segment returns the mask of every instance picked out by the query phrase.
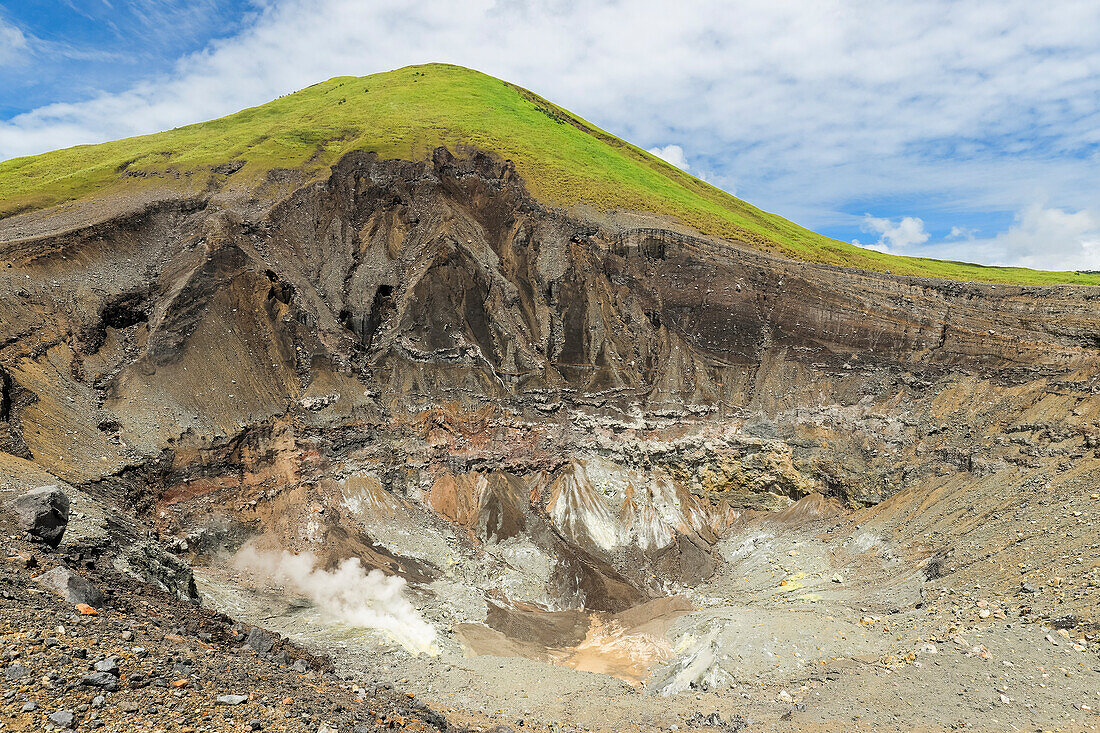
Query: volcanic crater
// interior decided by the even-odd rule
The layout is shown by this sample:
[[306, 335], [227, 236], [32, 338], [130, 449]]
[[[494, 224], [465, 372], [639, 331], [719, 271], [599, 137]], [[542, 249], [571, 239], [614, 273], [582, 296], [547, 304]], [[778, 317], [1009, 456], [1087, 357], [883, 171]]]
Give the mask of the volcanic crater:
[[235, 184], [243, 163], [189, 189], [150, 186], [0, 219], [0, 486], [5, 502], [46, 483], [61, 486], [75, 506], [61, 550], [134, 576], [167, 594], [275, 632], [332, 664], [343, 678], [397, 684], [460, 727], [508, 726], [552, 730], [669, 729], [671, 725], [778, 730], [1083, 728], [1097, 723], [1100, 459], [1100, 287], [954, 281], [800, 261], [651, 212], [544, 204], [515, 165], [496, 151], [464, 145], [438, 146], [422, 159], [403, 160], [363, 151], [345, 153], [320, 177], [277, 168], [247, 186]]

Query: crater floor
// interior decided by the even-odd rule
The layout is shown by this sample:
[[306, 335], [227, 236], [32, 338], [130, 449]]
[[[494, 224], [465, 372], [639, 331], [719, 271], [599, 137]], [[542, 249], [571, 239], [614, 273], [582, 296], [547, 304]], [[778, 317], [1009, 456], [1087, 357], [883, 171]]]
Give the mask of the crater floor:
[[695, 714], [718, 714], [727, 726], [746, 720], [750, 730], [1093, 729], [1100, 670], [1095, 648], [1080, 631], [1058, 630], [1021, 615], [1021, 598], [927, 577], [927, 567], [855, 516], [813, 495], [782, 512], [765, 513], [741, 523], [719, 542], [720, 567], [711, 579], [619, 614], [589, 614], [588, 627], [577, 634], [578, 612], [512, 611], [522, 619], [498, 613], [488, 623], [460, 622], [456, 609], [485, 608], [484, 600], [454, 582], [433, 584], [431, 593], [411, 593], [418, 611], [440, 630], [436, 652], [412, 655], [389, 635], [337, 622], [324, 608], [252, 586], [247, 576], [222, 566], [202, 570], [200, 588], [210, 603], [238, 617], [283, 633], [308, 648], [335, 655], [338, 667], [362, 681], [394, 679], [452, 719], [483, 727], [495, 719], [532, 729], [608, 731], [686, 729]]

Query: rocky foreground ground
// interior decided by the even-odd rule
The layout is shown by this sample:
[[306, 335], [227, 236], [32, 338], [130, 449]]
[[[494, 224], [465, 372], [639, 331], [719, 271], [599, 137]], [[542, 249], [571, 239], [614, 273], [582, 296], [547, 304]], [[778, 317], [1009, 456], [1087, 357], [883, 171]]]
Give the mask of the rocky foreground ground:
[[[0, 573], [0, 730], [159, 731], [323, 731], [334, 733], [389, 730], [438, 731], [451, 729], [443, 718], [412, 697], [383, 684], [362, 687], [335, 675], [330, 660], [314, 656], [277, 636], [163, 592], [119, 572], [102, 562], [21, 541], [11, 525], [0, 519], [5, 545]], [[98, 609], [66, 599], [35, 580], [61, 566], [77, 573], [105, 596]]]

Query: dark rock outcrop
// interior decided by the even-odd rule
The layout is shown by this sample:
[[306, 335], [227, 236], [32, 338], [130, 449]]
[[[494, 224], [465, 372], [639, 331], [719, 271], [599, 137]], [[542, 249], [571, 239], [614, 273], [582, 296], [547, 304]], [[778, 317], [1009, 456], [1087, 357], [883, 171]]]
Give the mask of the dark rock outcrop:
[[198, 601], [199, 595], [195, 584], [193, 571], [187, 563], [168, 553], [155, 542], [144, 541], [135, 543], [125, 550], [116, 561], [117, 566], [150, 584], [185, 600]]

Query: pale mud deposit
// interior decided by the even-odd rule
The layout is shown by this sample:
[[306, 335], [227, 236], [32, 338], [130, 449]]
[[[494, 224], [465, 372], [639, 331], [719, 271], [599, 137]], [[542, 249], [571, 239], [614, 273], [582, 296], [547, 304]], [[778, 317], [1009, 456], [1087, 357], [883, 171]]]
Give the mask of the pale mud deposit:
[[580, 671], [602, 673], [639, 686], [647, 676], [651, 667], [672, 657], [673, 651], [667, 632], [674, 621], [693, 607], [681, 597], [676, 596], [647, 602], [618, 614], [588, 614], [576, 611], [547, 611], [534, 608], [517, 608], [510, 611], [492, 603], [484, 624], [459, 624], [454, 627], [460, 643], [472, 654], [526, 658], [564, 666]]

